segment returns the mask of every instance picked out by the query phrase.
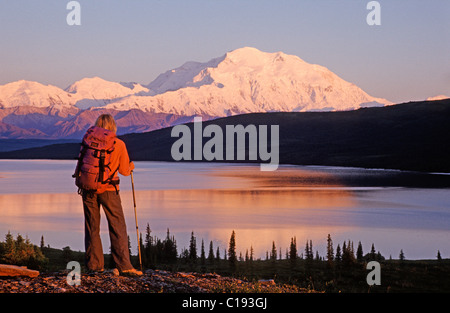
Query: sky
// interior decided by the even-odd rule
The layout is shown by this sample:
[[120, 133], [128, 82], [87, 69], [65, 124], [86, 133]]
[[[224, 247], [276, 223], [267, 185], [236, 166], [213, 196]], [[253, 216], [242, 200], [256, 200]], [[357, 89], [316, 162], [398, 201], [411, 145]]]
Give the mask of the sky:
[[380, 0], [380, 25], [368, 25], [366, 16], [374, 10], [367, 9], [368, 0], [147, 0], [79, 0], [81, 25], [68, 25], [66, 18], [73, 11], [67, 9], [68, 0], [0, 0], [0, 84], [24, 79], [65, 88], [81, 78], [97, 76], [110, 81], [148, 84], [161, 73], [190, 61], [205, 62], [238, 48], [249, 46], [267, 52], [279, 52], [296, 55], [307, 62], [324, 66], [342, 78], [357, 85], [372, 96], [384, 98], [396, 103], [425, 99], [432, 96], [450, 95], [450, 0]]

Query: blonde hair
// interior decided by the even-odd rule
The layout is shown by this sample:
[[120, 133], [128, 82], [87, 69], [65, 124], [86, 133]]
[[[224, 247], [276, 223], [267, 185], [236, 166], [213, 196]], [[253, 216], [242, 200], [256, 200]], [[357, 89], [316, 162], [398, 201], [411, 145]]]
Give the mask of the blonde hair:
[[95, 123], [95, 126], [103, 128], [114, 132], [115, 134], [117, 130], [117, 127], [114, 118], [109, 114], [101, 114], [97, 119]]

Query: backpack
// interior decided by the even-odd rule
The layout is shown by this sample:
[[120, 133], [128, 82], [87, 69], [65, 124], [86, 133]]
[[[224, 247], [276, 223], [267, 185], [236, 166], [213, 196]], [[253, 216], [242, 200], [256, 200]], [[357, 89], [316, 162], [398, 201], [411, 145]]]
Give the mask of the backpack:
[[112, 180], [115, 174], [118, 169], [112, 170], [110, 167], [110, 157], [115, 148], [115, 142], [116, 136], [114, 132], [98, 127], [92, 125], [87, 131], [82, 140], [80, 151], [74, 175], [76, 185], [79, 189], [80, 195], [82, 190], [99, 193], [104, 192], [109, 185], [113, 185], [117, 189], [118, 180], [114, 181]]

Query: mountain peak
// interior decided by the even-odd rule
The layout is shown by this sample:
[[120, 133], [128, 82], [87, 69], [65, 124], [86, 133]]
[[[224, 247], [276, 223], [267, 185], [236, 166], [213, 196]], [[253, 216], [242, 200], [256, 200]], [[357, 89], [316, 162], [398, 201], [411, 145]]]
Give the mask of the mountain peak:
[[43, 107], [62, 105], [62, 106], [71, 105], [73, 102], [69, 95], [61, 89], [55, 86], [42, 84], [38, 82], [24, 80], [20, 80], [0, 86], [0, 97], [1, 95], [0, 103], [2, 108], [26, 106]]
[[100, 84], [100, 83], [104, 82], [104, 80], [96, 76], [97, 77], [89, 77], [83, 78], [73, 83], [64, 90], [66, 91], [73, 94], [77, 93], [77, 92], [79, 88], [83, 88], [87, 85], [91, 85], [91, 86]]
[[[108, 81], [104, 79], [97, 76], [84, 78], [72, 84], [65, 89], [67, 92], [83, 94], [85, 96], [89, 97], [95, 94], [97, 97], [101, 94], [109, 93], [113, 92], [119, 94], [122, 96], [131, 94], [136, 92], [143, 91], [149, 91], [145, 89], [145, 88], [138, 84], [133, 83], [133, 84], [120, 83]], [[100, 98], [104, 98], [101, 95]]]
[[148, 85], [141, 85], [137, 83], [111, 82], [97, 76], [81, 79], [63, 90], [54, 86], [47, 86], [34, 82], [20, 81], [0, 87], [0, 106], [4, 108], [23, 105], [43, 107], [57, 104], [74, 105], [80, 109], [104, 107], [124, 111], [132, 109], [138, 109], [149, 112], [174, 114], [188, 116], [199, 114], [213, 116], [224, 116], [243, 113], [278, 111], [317, 111], [350, 110], [362, 107], [393, 104], [386, 100], [372, 97], [355, 85], [342, 79], [325, 67], [319, 65], [307, 63], [297, 56], [286, 54], [281, 51], [275, 52], [265, 52], [253, 47], [246, 46], [228, 52], [221, 56], [202, 62], [189, 61], [160, 75]]
[[2, 86], [0, 86], [1, 89], [2, 87], [2, 91], [8, 90], [18, 89], [25, 90], [25, 89], [29, 90], [33, 90], [41, 88], [50, 87], [55, 87], [50, 85], [45, 85], [41, 83], [33, 81], [25, 80], [19, 80], [17, 81], [11, 82], [6, 84]]
[[[237, 55], [246, 57], [261, 56], [262, 56], [270, 54], [274, 54], [275, 53], [265, 52], [263, 51], [258, 49], [258, 48], [247, 46], [244, 47], [235, 49], [228, 52], [227, 51], [227, 55], [231, 56], [235, 56]], [[277, 53], [283, 53], [281, 52], [274, 52]]]
[[301, 59], [297, 56], [285, 54], [285, 53], [281, 51], [273, 52], [265, 52], [253, 47], [245, 47], [230, 51], [227, 53], [225, 58], [237, 63], [242, 62], [247, 64], [256, 63], [262, 64], [263, 63], [270, 63], [286, 61], [296, 62], [300, 61], [306, 63]]
[[266, 52], [264, 52], [254, 47], [246, 46], [247, 47], [238, 48], [234, 50], [227, 52], [227, 54], [226, 55], [231, 57], [236, 56], [241, 56], [248, 57], [266, 54]]
[[97, 76], [94, 77], [84, 78], [74, 83], [65, 89], [68, 93], [73, 94], [76, 101], [76, 105], [78, 108], [85, 109], [92, 107], [101, 107], [107, 104], [113, 99], [121, 98], [123, 97], [141, 92], [148, 92], [148, 89], [139, 84], [133, 83], [120, 83], [108, 81]]

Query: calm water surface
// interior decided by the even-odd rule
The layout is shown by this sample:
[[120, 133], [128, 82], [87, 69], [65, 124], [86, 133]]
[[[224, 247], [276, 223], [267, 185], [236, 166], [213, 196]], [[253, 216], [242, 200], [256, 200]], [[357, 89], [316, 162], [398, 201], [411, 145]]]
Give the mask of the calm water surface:
[[[139, 228], [143, 234], [148, 223], [154, 236], [164, 239], [168, 228], [175, 237], [179, 250], [188, 247], [191, 231], [196, 235], [198, 250], [204, 240], [206, 253], [212, 240], [215, 250], [219, 245], [222, 257], [233, 229], [236, 233], [237, 251], [243, 254], [252, 246], [257, 257], [265, 258], [265, 252], [271, 250], [273, 241], [284, 257], [292, 237], [296, 237], [299, 252], [303, 252], [306, 240], [313, 240], [313, 248], [325, 257], [326, 235], [331, 234], [335, 247], [345, 241], [362, 242], [364, 253], [369, 252], [372, 243], [383, 256], [397, 258], [402, 248], [407, 259], [435, 259], [438, 248], [444, 258], [450, 257], [450, 200], [449, 175], [407, 173], [396, 171], [327, 167], [297, 166], [281, 166], [276, 172], [260, 172], [259, 166], [203, 163], [136, 162], [136, 169], [134, 174]], [[72, 250], [84, 250], [84, 225], [81, 200], [71, 176], [75, 166], [75, 161], [32, 160], [0, 160], [0, 236], [10, 231], [14, 235], [28, 236], [33, 243], [38, 244], [43, 234], [46, 245], [59, 248], [70, 246]], [[130, 177], [121, 177], [121, 196], [132, 246], [137, 247]], [[105, 216], [102, 215], [102, 238], [105, 252], [109, 251], [109, 241]]]

